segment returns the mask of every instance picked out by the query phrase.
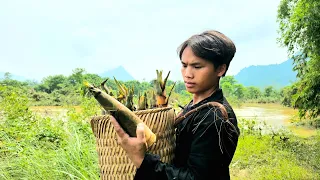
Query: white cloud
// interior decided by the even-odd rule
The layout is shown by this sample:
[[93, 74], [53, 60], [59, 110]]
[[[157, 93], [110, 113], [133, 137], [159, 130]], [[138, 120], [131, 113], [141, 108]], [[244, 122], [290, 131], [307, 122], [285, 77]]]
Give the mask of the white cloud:
[[234, 74], [244, 67], [252, 65], [278, 63], [286, 60], [286, 50], [279, 48], [276, 42], [277, 34], [276, 16], [279, 0], [261, 1], [248, 0], [240, 1], [236, 0], [228, 1], [161, 1], [153, 2], [144, 0], [134, 1], [114, 1], [110, 0], [88, 1], [64, 0], [50, 1], [33, 0], [23, 1], [12, 1], [0, 2], [0, 58], [0, 71], [8, 71], [12, 73], [38, 79], [52, 74], [70, 74], [74, 68], [81, 67], [92, 73], [98, 73], [122, 65], [136, 78], [140, 80], [144, 78], [149, 79], [155, 76], [155, 69], [172, 70], [172, 79], [180, 79], [180, 65], [176, 50], [180, 43], [193, 34], [210, 29], [217, 29], [233, 39], [237, 47], [237, 53], [229, 71], [230, 74]]

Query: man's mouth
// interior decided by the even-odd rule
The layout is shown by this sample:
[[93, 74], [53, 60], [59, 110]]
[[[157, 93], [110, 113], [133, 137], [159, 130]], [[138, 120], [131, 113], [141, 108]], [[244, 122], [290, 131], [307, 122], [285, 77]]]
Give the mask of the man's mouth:
[[188, 88], [191, 88], [195, 86], [195, 83], [189, 82], [185, 82], [185, 86]]

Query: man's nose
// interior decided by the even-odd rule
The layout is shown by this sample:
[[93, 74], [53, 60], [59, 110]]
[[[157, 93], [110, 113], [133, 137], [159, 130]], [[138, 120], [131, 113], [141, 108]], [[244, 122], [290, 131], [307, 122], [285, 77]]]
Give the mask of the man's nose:
[[185, 70], [185, 75], [183, 75], [187, 78], [193, 78], [193, 72], [191, 67], [187, 67]]

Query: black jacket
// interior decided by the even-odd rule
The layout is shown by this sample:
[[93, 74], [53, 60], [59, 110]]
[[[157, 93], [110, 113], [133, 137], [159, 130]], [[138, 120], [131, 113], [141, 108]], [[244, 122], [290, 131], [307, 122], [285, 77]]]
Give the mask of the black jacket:
[[163, 180], [170, 179], [188, 180], [199, 179], [230, 179], [229, 172], [229, 165], [235, 152], [238, 140], [239, 132], [237, 125], [237, 120], [232, 108], [224, 97], [221, 88], [213, 94], [213, 95], [194, 105], [192, 105], [192, 100], [184, 109], [183, 114], [207, 102], [215, 101], [224, 105], [228, 113], [229, 123], [218, 117], [222, 116], [221, 111], [208, 107], [204, 108], [199, 111], [192, 114], [179, 123], [176, 128], [176, 143], [175, 158], [173, 164], [162, 163], [159, 156], [147, 153], [139, 169], [137, 169], [135, 180]]

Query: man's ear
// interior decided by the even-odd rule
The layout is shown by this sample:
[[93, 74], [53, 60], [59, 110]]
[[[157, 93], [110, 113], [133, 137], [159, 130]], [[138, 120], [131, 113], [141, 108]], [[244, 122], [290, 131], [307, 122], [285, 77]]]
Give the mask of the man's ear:
[[218, 75], [217, 73], [218, 78], [219, 77], [222, 77], [223, 75], [226, 71], [226, 64], [223, 64], [219, 66], [217, 70]]

